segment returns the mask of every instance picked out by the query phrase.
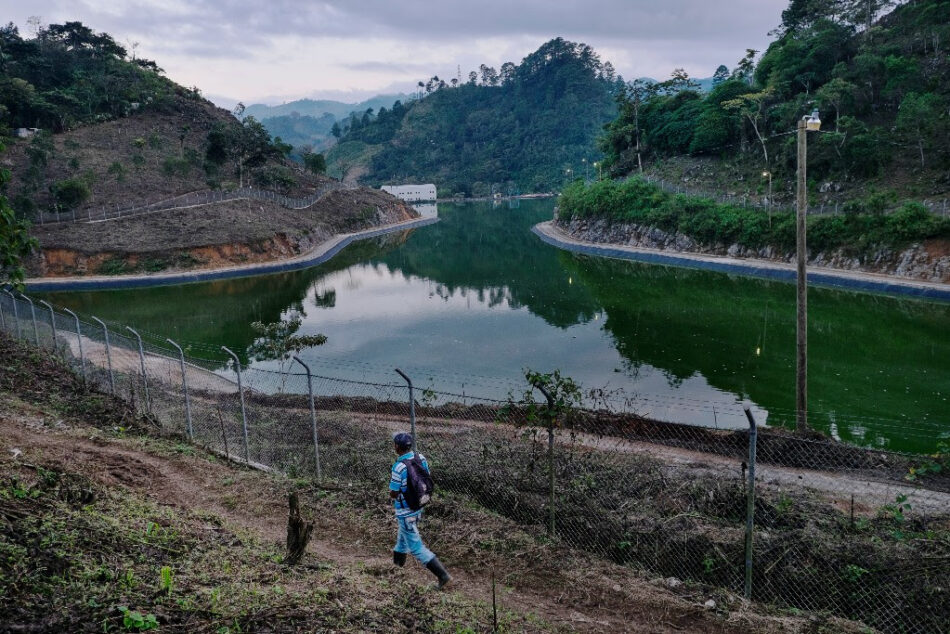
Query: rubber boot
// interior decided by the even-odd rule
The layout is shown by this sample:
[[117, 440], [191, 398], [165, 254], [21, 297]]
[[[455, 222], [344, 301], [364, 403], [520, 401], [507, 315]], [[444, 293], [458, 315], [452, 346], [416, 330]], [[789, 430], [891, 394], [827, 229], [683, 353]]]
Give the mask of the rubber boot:
[[396, 566], [403, 567], [407, 559], [407, 553], [403, 553], [395, 551], [393, 551], [393, 562]]
[[431, 571], [438, 579], [438, 589], [443, 589], [451, 582], [452, 578], [438, 559], [437, 557], [433, 557], [426, 565], [427, 569]]

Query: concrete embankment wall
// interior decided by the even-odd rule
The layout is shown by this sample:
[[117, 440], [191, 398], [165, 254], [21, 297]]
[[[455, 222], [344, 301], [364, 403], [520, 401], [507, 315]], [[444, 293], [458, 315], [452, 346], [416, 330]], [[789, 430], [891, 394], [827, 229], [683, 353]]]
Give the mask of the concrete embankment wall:
[[[566, 233], [570, 225], [557, 225], [549, 221], [533, 227], [533, 232], [545, 242], [553, 246], [578, 253], [656, 264], [730, 273], [790, 282], [796, 279], [795, 267], [785, 262], [745, 259], [704, 254], [659, 250], [621, 243], [595, 243], [584, 239], [584, 234], [579, 236]], [[811, 268], [808, 272], [808, 284], [867, 292], [883, 293], [950, 302], [950, 284], [926, 282], [844, 270], [839, 271], [828, 268]]]
[[26, 283], [27, 291], [36, 292], [139, 288], [200, 282], [285, 272], [308, 268], [328, 261], [348, 245], [356, 241], [420, 227], [438, 222], [438, 218], [421, 218], [410, 221], [345, 235], [329, 241], [307, 254], [284, 261], [262, 263], [246, 266], [145, 275], [116, 276], [110, 277], [30, 279]]

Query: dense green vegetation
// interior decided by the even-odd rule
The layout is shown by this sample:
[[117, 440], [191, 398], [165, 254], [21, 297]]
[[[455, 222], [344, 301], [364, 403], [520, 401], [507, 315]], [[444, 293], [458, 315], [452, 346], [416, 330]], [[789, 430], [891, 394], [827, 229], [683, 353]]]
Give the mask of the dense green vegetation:
[[617, 113], [612, 96], [624, 85], [609, 63], [602, 63], [591, 47], [557, 38], [543, 45], [517, 65], [508, 61], [499, 71], [484, 65], [466, 81], [445, 81], [435, 77], [419, 87], [426, 92], [420, 99], [350, 116], [341, 128], [340, 150], [329, 152], [330, 171], [349, 168], [352, 164], [337, 157], [339, 152], [348, 152], [351, 161], [353, 144], [358, 142], [377, 150], [360, 156], [368, 170], [365, 180], [375, 185], [394, 179], [399, 182], [435, 182], [441, 194], [487, 195], [493, 191], [547, 191], [560, 187], [569, 171], [583, 171], [583, 160], [595, 161], [594, 140], [602, 125]]
[[[760, 210], [716, 202], [705, 198], [680, 194], [670, 194], [640, 178], [632, 178], [623, 182], [601, 181], [586, 186], [578, 180], [565, 188], [559, 200], [559, 219], [580, 218], [605, 218], [612, 221], [638, 224], [679, 232], [707, 245], [726, 245], [737, 244], [752, 248], [772, 246], [787, 250], [795, 249], [795, 217], [791, 212], [774, 213], [771, 218]], [[813, 253], [844, 247], [859, 253], [879, 244], [899, 246], [913, 241], [936, 237], [950, 238], [950, 219], [939, 219], [918, 203], [907, 203], [892, 214], [853, 213], [808, 218], [808, 248]]]
[[198, 95], [197, 89], [187, 90], [161, 76], [162, 70], [152, 61], [132, 56], [108, 34], [95, 32], [78, 21], [38, 28], [35, 38], [24, 39], [14, 24], [10, 23], [0, 29], [0, 128], [32, 127], [61, 132], [85, 123], [99, 122], [124, 116], [138, 109], [153, 109], [164, 111], [175, 108], [175, 95]]
[[686, 154], [729, 157], [743, 154], [777, 176], [794, 175], [796, 157], [793, 130], [801, 116], [817, 107], [827, 134], [816, 135], [809, 147], [809, 178], [861, 179], [876, 176], [892, 163], [908, 170], [932, 171], [935, 179], [947, 180], [946, 170], [950, 165], [950, 145], [939, 140], [950, 138], [950, 62], [945, 45], [950, 39], [950, 0], [915, 0], [874, 21], [895, 3], [890, 0], [791, 0], [777, 31], [778, 36], [756, 63], [757, 51], [750, 50], [731, 72], [723, 65], [715, 76], [713, 89], [702, 95], [682, 72], [666, 82], [635, 81], [627, 84], [618, 96], [620, 116], [608, 125], [600, 143], [610, 174], [624, 174], [651, 160]]
[[[25, 275], [21, 259], [30, 253], [36, 246], [36, 241], [28, 236], [29, 224], [25, 221], [18, 219], [3, 193], [10, 176], [10, 171], [4, 168], [0, 168], [0, 283], [11, 282], [15, 284], [21, 283]], [[5, 148], [0, 142], [0, 153]]]

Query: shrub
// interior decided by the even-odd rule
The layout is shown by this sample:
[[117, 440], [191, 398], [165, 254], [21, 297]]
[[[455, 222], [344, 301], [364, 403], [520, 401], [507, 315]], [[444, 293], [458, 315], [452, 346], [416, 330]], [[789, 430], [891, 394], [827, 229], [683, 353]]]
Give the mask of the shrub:
[[69, 210], [77, 207], [87, 200], [91, 194], [89, 187], [83, 179], [77, 178], [72, 178], [55, 183], [51, 188], [51, 192], [56, 203], [60, 209]]
[[186, 158], [168, 157], [162, 162], [162, 172], [167, 176], [172, 177], [174, 176], [187, 177], [191, 169], [191, 164]]
[[19, 194], [10, 202], [18, 218], [33, 218], [36, 214], [38, 209], [34, 200], [30, 197], [23, 194]]
[[255, 172], [254, 177], [258, 185], [263, 188], [273, 188], [281, 191], [285, 191], [297, 185], [297, 181], [290, 169], [282, 166], [265, 167]]
[[125, 167], [118, 161], [116, 161], [111, 164], [107, 170], [109, 174], [114, 176], [117, 181], [122, 182], [125, 177]]
[[939, 233], [941, 228], [946, 229], [949, 224], [946, 220], [942, 222], [922, 204], [915, 202], [908, 202], [886, 218], [886, 228], [897, 240], [909, 241], [931, 237]]
[[[619, 222], [631, 222], [655, 227], [668, 231], [676, 230], [704, 244], [738, 244], [750, 248], [760, 248], [768, 245], [787, 251], [796, 245], [795, 214], [787, 212], [773, 213], [771, 227], [767, 215], [758, 210], [715, 202], [710, 199], [682, 194], [670, 195], [639, 177], [622, 182], [602, 181], [586, 187], [580, 180], [570, 184], [562, 192], [558, 205], [558, 219], [578, 218], [602, 218]], [[856, 251], [866, 250], [882, 244], [895, 245], [937, 236], [950, 236], [950, 220], [938, 219], [919, 203], [908, 203], [892, 214], [884, 216], [883, 211], [894, 202], [894, 195], [890, 192], [872, 192], [863, 199], [846, 204], [847, 216], [826, 216], [808, 219], [808, 244], [811, 252], [824, 251], [846, 246]]]

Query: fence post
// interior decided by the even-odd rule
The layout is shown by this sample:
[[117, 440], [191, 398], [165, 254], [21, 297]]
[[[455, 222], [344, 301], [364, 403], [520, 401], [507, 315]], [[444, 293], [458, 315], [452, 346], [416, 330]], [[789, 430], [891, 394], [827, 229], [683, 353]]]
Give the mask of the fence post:
[[403, 372], [397, 368], [394, 370], [407, 382], [409, 391], [410, 419], [410, 426], [411, 424], [410, 434], [412, 439], [414, 451], [418, 451], [418, 446], [416, 438], [415, 428], [414, 389], [411, 379]]
[[81, 375], [85, 386], [86, 381], [85, 362], [82, 344], [82, 337], [80, 323], [78, 316], [72, 311], [66, 308], [62, 309], [74, 318], [76, 326], [76, 330], [81, 364]]
[[100, 319], [94, 316], [90, 318], [102, 326], [105, 337], [105, 344], [110, 384], [110, 391], [113, 397], [116, 395], [114, 378], [111, 356], [111, 349], [109, 339], [109, 333], [106, 324]]
[[314, 447], [317, 478], [318, 483], [322, 482], [322, 478], [319, 453], [319, 447], [318, 432], [312, 385], [312, 376], [310, 368], [301, 360], [297, 356], [293, 356], [293, 359], [306, 369], [308, 387], [308, 391], [312, 428], [312, 432]]
[[31, 312], [31, 317], [33, 326], [34, 334], [34, 339], [35, 343], [38, 348], [40, 347], [40, 343], [38, 333], [35, 311], [35, 306], [32, 300], [27, 296], [20, 293], [20, 297], [28, 302], [30, 306]]
[[222, 346], [221, 349], [231, 356], [235, 363], [235, 367], [238, 383], [241, 409], [245, 459], [246, 464], [249, 464], [249, 451], [248, 434], [246, 414], [241, 373], [241, 366], [238, 356], [232, 351], [226, 347]]
[[746, 519], [745, 548], [744, 596], [747, 600], [751, 599], [752, 583], [752, 551], [755, 499], [755, 474], [757, 430], [756, 422], [751, 411], [751, 404], [747, 401], [743, 403], [743, 408], [749, 423], [749, 459]]
[[151, 413], [150, 397], [149, 393], [145, 363], [144, 350], [141, 337], [138, 332], [131, 328], [132, 327], [124, 326], [127, 330], [134, 334], [138, 342], [138, 346], [140, 355], [140, 363], [146, 402], [146, 411]]
[[58, 341], [56, 328], [55, 321], [55, 313], [53, 307], [49, 303], [44, 300], [39, 300], [39, 303], [45, 306], [49, 310], [50, 314], [50, 320], [52, 331], [53, 341], [53, 349], [58, 353], [59, 350], [57, 341]]
[[17, 300], [16, 298], [10, 290], [5, 288], [3, 292], [7, 294], [11, 299], [14, 311], [14, 321], [16, 328], [16, 336], [18, 340], [22, 337], [21, 332], [19, 320], [19, 314]]
[[186, 412], [186, 429], [188, 438], [193, 440], [193, 431], [189, 397], [186, 376], [186, 371], [183, 350], [178, 344], [169, 338], [165, 340], [178, 350], [180, 358], [180, 364], [182, 376], [182, 380]]
[[553, 537], [555, 533], [556, 510], [555, 509], [555, 472], [554, 449], [554, 427], [556, 422], [554, 413], [554, 399], [546, 389], [539, 383], [532, 383], [532, 386], [539, 390], [545, 397], [548, 403], [548, 413], [550, 414], [548, 422], [549, 495], [549, 521], [548, 532], [549, 536]]

